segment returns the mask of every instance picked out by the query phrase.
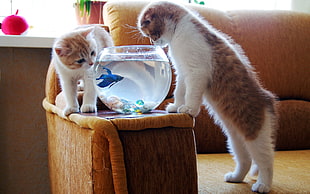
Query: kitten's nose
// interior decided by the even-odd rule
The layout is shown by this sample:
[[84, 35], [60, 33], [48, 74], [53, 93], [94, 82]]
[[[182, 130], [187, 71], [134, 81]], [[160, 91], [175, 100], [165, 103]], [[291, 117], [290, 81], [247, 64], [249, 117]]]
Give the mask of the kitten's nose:
[[88, 66], [91, 66], [95, 63], [92, 62], [88, 64], [90, 65]]

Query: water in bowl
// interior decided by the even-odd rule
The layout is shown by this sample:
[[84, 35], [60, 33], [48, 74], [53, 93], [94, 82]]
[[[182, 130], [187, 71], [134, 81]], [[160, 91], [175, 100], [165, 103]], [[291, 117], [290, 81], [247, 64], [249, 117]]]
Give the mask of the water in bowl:
[[101, 100], [106, 106], [115, 111], [121, 113], [128, 114], [137, 113], [135, 114], [145, 113], [156, 108], [165, 98], [169, 90], [171, 82], [171, 71], [170, 66], [167, 60], [161, 61], [157, 58], [151, 57], [145, 61], [145, 57], [140, 59], [137, 56], [136, 58], [124, 59], [116, 61], [115, 58], [112, 60], [106, 59], [103, 61], [99, 61], [95, 66], [95, 83], [98, 95]]

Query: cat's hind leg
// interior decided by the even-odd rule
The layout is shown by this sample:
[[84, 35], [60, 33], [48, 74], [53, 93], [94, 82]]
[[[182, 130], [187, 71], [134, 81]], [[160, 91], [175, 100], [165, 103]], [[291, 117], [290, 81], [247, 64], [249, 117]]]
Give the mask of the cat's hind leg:
[[251, 158], [249, 154], [244, 145], [244, 141], [243, 137], [236, 133], [237, 132], [227, 131], [227, 135], [228, 139], [227, 141], [228, 147], [231, 153], [234, 157], [234, 158], [236, 165], [235, 170], [232, 172], [227, 173], [225, 176], [225, 181], [228, 182], [238, 183], [243, 181], [251, 166]]
[[252, 140], [246, 141], [246, 146], [251, 156], [258, 168], [258, 177], [257, 181], [252, 187], [252, 191], [261, 193], [265, 193], [269, 192], [271, 188], [273, 175], [274, 147], [272, 136], [273, 131], [273, 127], [271, 119], [272, 117], [267, 114], [264, 115], [266, 115], [265, 120], [263, 126], [258, 135], [256, 139]]

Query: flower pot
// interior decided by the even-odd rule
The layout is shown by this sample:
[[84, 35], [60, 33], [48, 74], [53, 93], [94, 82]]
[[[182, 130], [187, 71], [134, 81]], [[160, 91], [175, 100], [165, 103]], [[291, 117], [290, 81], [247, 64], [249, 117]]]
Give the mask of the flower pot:
[[81, 13], [79, 9], [79, 5], [78, 4], [74, 4], [76, 14], [76, 18], [79, 25], [88, 24], [101, 24], [105, 23], [103, 21], [102, 11], [103, 13], [103, 7], [106, 2], [107, 1], [95, 1], [91, 2], [91, 10], [89, 16], [86, 12], [84, 15], [81, 15]]

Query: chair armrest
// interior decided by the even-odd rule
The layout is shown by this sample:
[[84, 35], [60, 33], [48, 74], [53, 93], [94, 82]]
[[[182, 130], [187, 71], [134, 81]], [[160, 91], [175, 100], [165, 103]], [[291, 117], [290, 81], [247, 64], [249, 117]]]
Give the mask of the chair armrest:
[[53, 61], [51, 61], [50, 66], [49, 66], [46, 78], [46, 84], [45, 88], [46, 98], [49, 103], [54, 104], [55, 104], [56, 97], [61, 91], [61, 89], [58, 76], [57, 76], [55, 68]]

